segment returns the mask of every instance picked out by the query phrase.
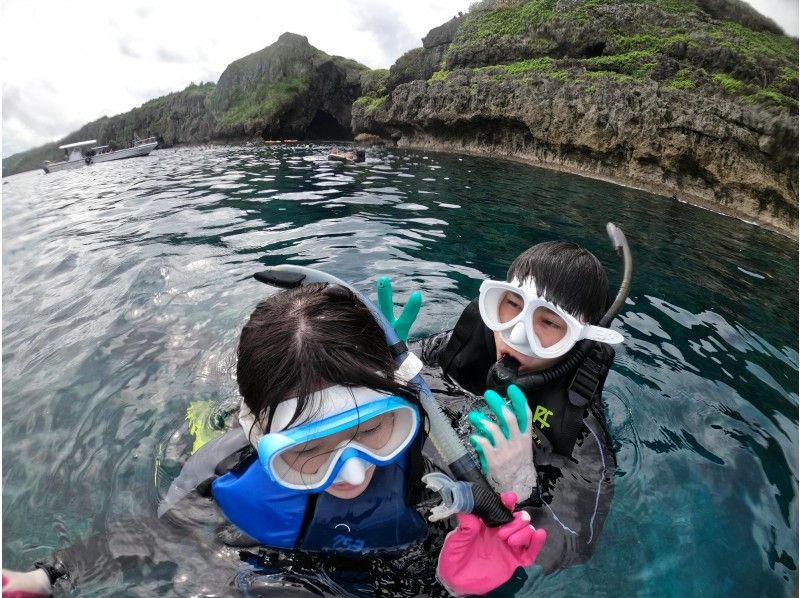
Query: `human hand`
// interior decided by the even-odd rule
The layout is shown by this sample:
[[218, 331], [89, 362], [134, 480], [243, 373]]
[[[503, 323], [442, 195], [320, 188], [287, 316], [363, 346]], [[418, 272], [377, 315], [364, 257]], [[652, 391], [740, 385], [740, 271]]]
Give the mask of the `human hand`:
[[[484, 594], [498, 587], [510, 579], [517, 567], [526, 567], [534, 563], [547, 537], [546, 531], [542, 529], [536, 530], [530, 523], [530, 515], [524, 511], [514, 512], [514, 519], [500, 527], [492, 528], [486, 526], [480, 518], [471, 514], [457, 514], [458, 527], [447, 535], [438, 560], [437, 577], [452, 595]], [[513, 513], [517, 497], [513, 492], [501, 493], [501, 501]]]
[[32, 571], [24, 572], [2, 569], [2, 598], [38, 598], [51, 595], [52, 589], [47, 573], [42, 569], [37, 568]]
[[515, 385], [510, 385], [507, 392], [511, 407], [495, 391], [489, 390], [484, 393], [484, 399], [497, 418], [497, 424], [480, 412], [472, 411], [468, 414], [468, 419], [477, 432], [470, 436], [470, 441], [478, 454], [483, 472], [496, 492], [511, 491], [526, 499], [537, 485], [537, 473], [533, 459], [532, 440], [532, 413], [524, 393]]
[[419, 312], [422, 301], [422, 294], [418, 290], [412, 293], [403, 309], [399, 318], [394, 317], [393, 291], [390, 279], [384, 276], [379, 279], [377, 285], [379, 308], [395, 331], [400, 340], [407, 341], [410, 329], [414, 322]]

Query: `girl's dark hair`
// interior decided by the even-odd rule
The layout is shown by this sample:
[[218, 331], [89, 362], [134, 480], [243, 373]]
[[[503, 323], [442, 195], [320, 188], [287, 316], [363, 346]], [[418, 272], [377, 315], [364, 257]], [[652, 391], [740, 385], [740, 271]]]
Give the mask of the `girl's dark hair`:
[[280, 292], [260, 302], [250, 316], [241, 333], [238, 351], [237, 376], [239, 389], [245, 403], [265, 431], [269, 431], [275, 407], [281, 402], [294, 397], [298, 398], [298, 408], [292, 420], [314, 418], [314, 407], [308, 400], [314, 393], [334, 385], [363, 386], [417, 400], [415, 391], [394, 380], [395, 364], [386, 342], [384, 333], [367, 307], [348, 289], [343, 286], [315, 283]]
[[508, 271], [507, 282], [515, 278], [521, 283], [531, 278], [535, 281], [537, 289], [545, 298], [588, 323], [596, 324], [604, 314], [608, 300], [608, 280], [602, 264], [592, 253], [577, 244], [566, 241], [553, 241], [536, 244], [515, 258]]

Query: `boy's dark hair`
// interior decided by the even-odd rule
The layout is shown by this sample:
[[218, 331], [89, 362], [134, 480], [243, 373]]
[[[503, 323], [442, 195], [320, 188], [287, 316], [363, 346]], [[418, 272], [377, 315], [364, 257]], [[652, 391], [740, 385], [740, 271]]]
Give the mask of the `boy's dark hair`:
[[515, 278], [522, 283], [531, 278], [535, 281], [538, 292], [545, 298], [587, 323], [596, 324], [604, 314], [608, 299], [608, 280], [602, 264], [592, 253], [577, 244], [566, 241], [551, 241], [537, 244], [526, 250], [515, 259], [508, 270], [507, 282]]
[[239, 389], [245, 403], [265, 431], [269, 430], [274, 410], [278, 403], [294, 397], [298, 397], [298, 407], [292, 423], [302, 416], [306, 419], [312, 419], [314, 406], [309, 404], [309, 398], [316, 392], [334, 385], [363, 386], [416, 400], [416, 393], [394, 380], [395, 364], [386, 342], [384, 333], [367, 307], [348, 289], [342, 286], [315, 283], [280, 292], [260, 302], [250, 316], [242, 331], [238, 349], [237, 378]]

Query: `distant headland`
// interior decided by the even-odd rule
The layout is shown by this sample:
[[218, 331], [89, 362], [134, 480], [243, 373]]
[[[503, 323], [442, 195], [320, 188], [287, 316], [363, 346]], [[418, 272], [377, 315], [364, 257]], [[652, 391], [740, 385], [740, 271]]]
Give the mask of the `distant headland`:
[[91, 138], [123, 145], [135, 135], [158, 135], [162, 147], [184, 144], [280, 139], [346, 139], [508, 158], [646, 189], [760, 224], [797, 239], [798, 231], [798, 40], [784, 35], [774, 23], [739, 0], [486, 0], [428, 33], [420, 47], [404, 54], [389, 70], [372, 70], [351, 59], [326, 54], [310, 45], [304, 36], [285, 32], [274, 44], [228, 65], [217, 83], [203, 83], [150, 101], [126, 113], [93, 121], [58, 141], [3, 159], [3, 176], [38, 168], [45, 159], [59, 159], [58, 145]]

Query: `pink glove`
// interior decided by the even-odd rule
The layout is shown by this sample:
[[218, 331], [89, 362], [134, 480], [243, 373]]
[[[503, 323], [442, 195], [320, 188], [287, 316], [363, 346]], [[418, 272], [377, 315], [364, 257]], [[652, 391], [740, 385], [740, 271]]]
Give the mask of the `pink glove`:
[[[488, 528], [481, 519], [471, 514], [457, 514], [458, 527], [447, 535], [438, 560], [437, 576], [451, 594], [458, 596], [469, 594], [484, 594], [500, 586], [510, 579], [517, 567], [526, 567], [534, 563], [546, 539], [546, 530], [534, 530], [527, 511], [514, 512], [514, 520], [497, 528]], [[518, 496], [512, 492], [504, 492], [499, 498], [512, 513]]]
[[2, 572], [2, 598], [42, 598], [50, 595], [52, 590], [47, 574], [41, 569], [25, 572], [21, 572], [3, 569]]

